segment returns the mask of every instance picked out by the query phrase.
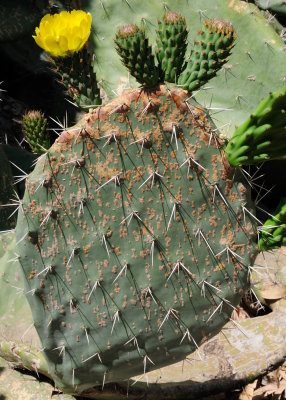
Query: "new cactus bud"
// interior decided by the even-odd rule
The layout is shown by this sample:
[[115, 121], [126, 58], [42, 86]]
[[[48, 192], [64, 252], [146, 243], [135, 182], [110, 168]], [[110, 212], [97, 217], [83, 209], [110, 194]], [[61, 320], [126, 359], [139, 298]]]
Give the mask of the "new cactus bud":
[[161, 70], [161, 77], [163, 81], [174, 83], [176, 82], [181, 72], [185, 62], [185, 54], [187, 46], [187, 39], [188, 33], [185, 18], [181, 15], [173, 11], [169, 12], [166, 12], [163, 17], [163, 21], [158, 20], [158, 24], [159, 26], [157, 32], [158, 39], [157, 40], [157, 50], [156, 54]]
[[217, 72], [226, 61], [234, 44], [235, 35], [231, 24], [217, 19], [208, 21], [204, 21], [204, 26], [202, 30], [198, 32], [199, 40], [194, 40], [194, 46], [188, 59], [186, 67], [178, 79], [178, 85], [186, 90], [191, 91], [198, 88], [211, 78], [216, 75]]
[[115, 42], [117, 46], [116, 49], [121, 58], [121, 60], [133, 77], [145, 88], [151, 88], [156, 86], [159, 81], [159, 70], [155, 63], [154, 56], [152, 53], [152, 48], [149, 44], [148, 39], [145, 34], [144, 30], [140, 29], [137, 25], [131, 24], [119, 28], [116, 35]]
[[50, 141], [49, 134], [47, 128], [47, 119], [43, 113], [39, 111], [31, 110], [24, 115], [22, 121], [22, 129], [25, 139], [28, 143], [33, 151], [38, 154], [45, 153], [49, 149], [50, 145]]
[[254, 164], [269, 160], [282, 159], [286, 159], [286, 144], [285, 140], [286, 134], [286, 84], [281, 89], [269, 95], [268, 97], [261, 101], [254, 113], [236, 130], [233, 136], [230, 140], [225, 150], [226, 157], [231, 164], [237, 166]]

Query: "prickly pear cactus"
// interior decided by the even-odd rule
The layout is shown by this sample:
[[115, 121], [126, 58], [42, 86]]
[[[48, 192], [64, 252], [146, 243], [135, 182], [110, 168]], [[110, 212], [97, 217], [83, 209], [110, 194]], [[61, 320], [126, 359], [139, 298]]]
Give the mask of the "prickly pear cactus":
[[87, 114], [76, 127], [62, 133], [46, 155], [41, 157], [35, 169], [28, 179], [26, 191], [19, 214], [16, 234], [18, 259], [24, 275], [26, 295], [31, 307], [35, 326], [40, 336], [51, 375], [59, 388], [67, 392], [79, 392], [87, 388], [107, 382], [120, 381], [181, 360], [206, 340], [217, 333], [230, 318], [232, 311], [248, 286], [249, 270], [256, 253], [255, 220], [247, 186], [237, 169], [231, 167], [225, 158], [222, 149], [223, 141], [215, 132], [208, 116], [202, 108], [188, 100], [187, 91], [160, 86], [153, 90], [136, 89], [127, 91], [114, 101]]

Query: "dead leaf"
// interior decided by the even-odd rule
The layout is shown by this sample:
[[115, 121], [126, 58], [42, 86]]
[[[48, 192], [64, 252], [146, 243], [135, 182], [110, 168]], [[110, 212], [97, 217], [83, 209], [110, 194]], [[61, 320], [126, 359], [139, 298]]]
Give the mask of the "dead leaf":
[[265, 299], [280, 299], [284, 297], [286, 297], [286, 286], [273, 286], [271, 287], [260, 291], [261, 296]]
[[245, 386], [239, 397], [239, 400], [252, 400], [253, 398], [254, 391], [257, 385], [258, 380], [255, 380], [255, 381]]

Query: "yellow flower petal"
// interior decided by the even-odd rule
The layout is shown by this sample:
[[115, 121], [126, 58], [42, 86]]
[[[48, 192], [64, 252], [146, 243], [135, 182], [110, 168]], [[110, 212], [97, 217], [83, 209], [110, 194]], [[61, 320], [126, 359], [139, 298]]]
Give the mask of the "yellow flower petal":
[[45, 49], [44, 44], [41, 38], [37, 36], [32, 36], [37, 44], [37, 45], [43, 49]]
[[78, 51], [82, 46], [81, 47], [82, 40], [80, 36], [80, 35], [77, 34], [77, 30], [73, 30], [72, 33], [69, 38], [69, 45], [68, 47], [70, 51]]
[[58, 14], [51, 15], [49, 14], [43, 17], [40, 23], [39, 27], [35, 28], [36, 36], [33, 36], [37, 44], [49, 53], [54, 57], [65, 57], [81, 50], [88, 39], [90, 34], [91, 28], [92, 17], [90, 13], [87, 13], [81, 10], [74, 10], [70, 12], [64, 11]]
[[61, 50], [59, 44], [56, 38], [52, 36], [49, 36], [45, 38], [45, 45], [47, 50], [52, 56], [57, 57], [63, 52]]

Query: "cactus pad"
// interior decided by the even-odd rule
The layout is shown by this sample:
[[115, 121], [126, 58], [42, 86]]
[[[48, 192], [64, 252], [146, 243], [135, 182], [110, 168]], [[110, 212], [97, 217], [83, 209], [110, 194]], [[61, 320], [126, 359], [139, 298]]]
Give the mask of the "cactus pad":
[[220, 330], [227, 321], [248, 285], [249, 268], [256, 254], [255, 233], [255, 221], [247, 187], [238, 170], [230, 166], [224, 157], [221, 138], [216, 136], [208, 115], [197, 104], [187, 101], [188, 94], [180, 89], [169, 89], [161, 86], [152, 91], [139, 89], [129, 90], [112, 102], [86, 114], [76, 127], [62, 133], [45, 157], [41, 158], [28, 180], [22, 207], [18, 217], [17, 236], [19, 260], [26, 282], [26, 293], [49, 367], [57, 386], [68, 392], [80, 391], [105, 382], [119, 381], [179, 361]]

